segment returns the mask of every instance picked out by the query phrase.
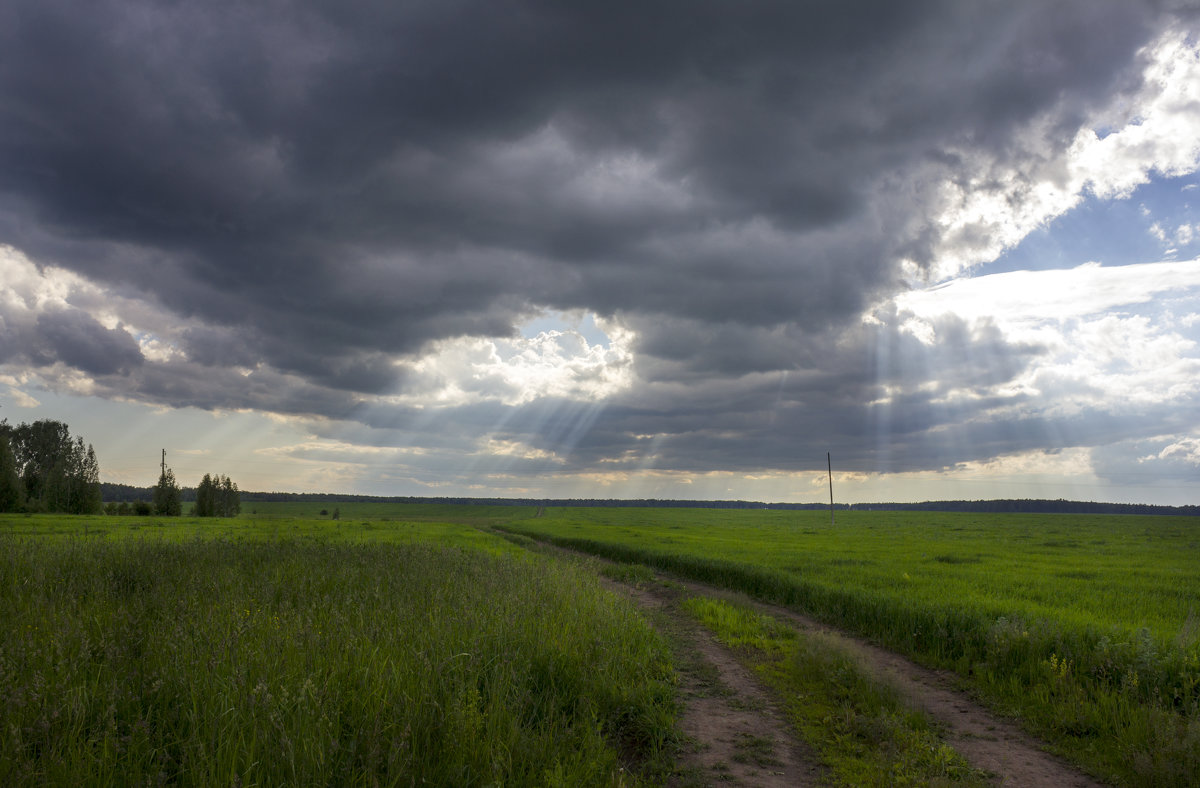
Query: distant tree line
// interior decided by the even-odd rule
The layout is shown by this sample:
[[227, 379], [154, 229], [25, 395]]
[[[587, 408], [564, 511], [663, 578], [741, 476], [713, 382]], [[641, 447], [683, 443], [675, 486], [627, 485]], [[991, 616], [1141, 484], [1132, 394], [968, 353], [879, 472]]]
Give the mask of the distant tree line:
[[[649, 508], [768, 509], [777, 510], [828, 510], [828, 503], [771, 503], [735, 500], [586, 499], [500, 498], [460, 497], [383, 496], [314, 493], [264, 492], [245, 491], [240, 493], [242, 502], [383, 503], [443, 504], [502, 506]], [[988, 513], [1083, 514], [1122, 514], [1200, 516], [1200, 505], [1177, 506], [1035, 499], [998, 499], [967, 501], [931, 501], [915, 503], [877, 503], [835, 504], [835, 510], [892, 511], [943, 511]], [[104, 499], [142, 497], [149, 500], [153, 488], [136, 488], [104, 484]], [[184, 488], [183, 501], [195, 500], [195, 490]]]
[[201, 517], [234, 517], [240, 512], [241, 505], [240, 492], [236, 484], [228, 476], [205, 474], [197, 488], [181, 488], [178, 484], [173, 470], [164, 464], [158, 483], [153, 487], [146, 488], [114, 483], [103, 483], [100, 488], [105, 501], [104, 512], [113, 515], [141, 515], [178, 516], [183, 513], [183, 503], [192, 503], [189, 514]]
[[990, 513], [1079, 514], [1116, 514], [1200, 516], [1200, 505], [1173, 506], [1161, 505], [1074, 501], [1063, 499], [1048, 500], [1044, 499], [998, 499], [973, 501], [936, 501], [916, 503], [890, 503], [854, 504], [852, 508], [856, 510], [887, 511], [936, 511]]
[[73, 438], [67, 425], [54, 420], [40, 420], [30, 424], [11, 425], [5, 420], [0, 422], [0, 512], [55, 512], [77, 514], [99, 513], [102, 501], [98, 463], [94, 449], [79, 437]]

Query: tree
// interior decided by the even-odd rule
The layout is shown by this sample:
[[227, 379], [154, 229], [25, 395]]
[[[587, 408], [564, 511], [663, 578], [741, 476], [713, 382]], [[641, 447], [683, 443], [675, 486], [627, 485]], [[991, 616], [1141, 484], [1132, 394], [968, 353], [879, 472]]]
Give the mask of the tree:
[[23, 424], [13, 427], [3, 425], [20, 483], [20, 492], [26, 507], [35, 511], [62, 512], [82, 514], [100, 512], [101, 504], [98, 462], [93, 448], [85, 443], [81, 437], [73, 439], [66, 423], [50, 420], [41, 420], [30, 424]]
[[83, 440], [80, 436], [76, 441], [69, 486], [71, 491], [68, 497], [71, 502], [70, 511], [81, 514], [99, 512], [102, 507], [102, 500], [99, 476], [99, 467], [95, 452], [91, 445], [84, 446]]
[[212, 476], [206, 473], [196, 490], [196, 515], [202, 517], [234, 517], [240, 512], [240, 493], [235, 483], [225, 476]]
[[23, 492], [20, 478], [17, 469], [16, 459], [10, 445], [8, 436], [9, 428], [6, 422], [0, 422], [0, 512], [10, 512], [19, 511], [23, 503]]
[[216, 516], [216, 486], [210, 474], [205, 474], [203, 478], [197, 487], [196, 494], [195, 512], [197, 517], [209, 517]]
[[51, 420], [40, 420], [30, 424], [22, 423], [12, 430], [12, 448], [18, 465], [27, 505], [35, 511], [61, 511], [64, 507], [66, 497], [64, 487], [66, 456], [71, 449], [70, 433], [66, 424]]
[[222, 477], [221, 482], [221, 489], [218, 497], [220, 515], [224, 517], [233, 517], [240, 513], [240, 493], [236, 484], [232, 483], [228, 477]]
[[153, 493], [153, 508], [155, 514], [163, 516], [179, 516], [181, 512], [181, 493], [172, 469], [164, 467]]

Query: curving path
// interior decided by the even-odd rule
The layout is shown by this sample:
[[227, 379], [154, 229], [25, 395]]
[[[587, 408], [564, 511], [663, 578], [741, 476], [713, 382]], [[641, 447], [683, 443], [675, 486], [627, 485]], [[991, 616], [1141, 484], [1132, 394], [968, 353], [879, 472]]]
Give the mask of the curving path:
[[[954, 687], [954, 675], [925, 668], [904, 657], [827, 626], [787, 608], [754, 601], [739, 593], [674, 577], [670, 581], [690, 594], [722, 598], [747, 604], [778, 619], [788, 621], [801, 632], [821, 632], [835, 638], [861, 657], [862, 662], [945, 727], [944, 741], [962, 755], [973, 767], [989, 772], [997, 785], [1027, 788], [1101, 788], [1105, 785], [1050, 753], [1014, 723], [991, 712]], [[753, 675], [739, 664], [731, 652], [694, 624], [688, 636], [702, 658], [715, 666], [731, 695], [719, 702], [684, 684], [686, 707], [682, 722], [685, 732], [698, 743], [693, 754], [700, 759], [689, 767], [704, 777], [681, 785], [739, 784], [756, 786], [817, 784], [823, 771], [795, 738], [788, 725]], [[736, 742], [751, 740], [771, 740], [777, 768], [760, 768], [754, 773], [713, 771], [712, 763], [728, 763], [737, 753]], [[634, 587], [611, 582], [648, 611], [661, 613], [670, 609], [679, 592], [660, 582]], [[684, 617], [676, 613], [673, 622], [682, 627]]]

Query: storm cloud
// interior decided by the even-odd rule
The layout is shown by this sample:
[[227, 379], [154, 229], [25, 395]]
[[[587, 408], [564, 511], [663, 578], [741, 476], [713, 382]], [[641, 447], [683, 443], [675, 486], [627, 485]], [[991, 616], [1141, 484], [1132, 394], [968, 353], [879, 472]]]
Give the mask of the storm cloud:
[[[1197, 20], [1194, 4], [1116, 0], [1001, 2], [668, 2], [208, 3], [6, 2], [0, 12], [0, 240], [32, 262], [87, 283], [56, 301], [0, 300], [0, 363], [42, 367], [48, 386], [82, 372], [101, 395], [177, 407], [240, 409], [332, 419], [361, 442], [453, 444], [457, 435], [488, 435], [529, 448], [528, 473], [647, 465], [649, 435], [656, 467], [689, 470], [811, 467], [822, 445], [837, 444], [861, 470], [931, 468], [1049, 445], [1046, 416], [1021, 409], [1027, 390], [1002, 390], [1051, 349], [949, 316], [917, 325], [887, 301], [898, 292], [985, 261], [1011, 242], [984, 219], [947, 221], [957, 190], [1024, 203], [1093, 119], [1143, 91], [1151, 44]], [[575, 364], [573, 384], [520, 396], [499, 372], [457, 378], [427, 361], [457, 341], [518, 342], [520, 326], [547, 312], [594, 315], [624, 337], [620, 359]]]

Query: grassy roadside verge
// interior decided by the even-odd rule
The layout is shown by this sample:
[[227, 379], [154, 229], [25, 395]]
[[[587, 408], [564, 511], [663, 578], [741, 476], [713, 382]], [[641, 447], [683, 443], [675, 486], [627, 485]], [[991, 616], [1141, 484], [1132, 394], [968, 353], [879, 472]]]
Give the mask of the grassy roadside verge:
[[690, 597], [683, 601], [683, 608], [740, 655], [756, 674], [785, 700], [786, 714], [803, 740], [813, 747], [829, 770], [832, 783], [842, 786], [876, 786], [987, 785], [987, 775], [969, 767], [965, 760], [942, 742], [925, 714], [907, 707], [896, 691], [878, 681], [851, 656], [828, 639], [813, 635], [800, 636], [791, 628], [766, 615], [719, 600], [703, 597]]
[[627, 602], [602, 590], [593, 576], [561, 563], [420, 544], [335, 544], [293, 540], [263, 541], [61, 538], [0, 538], [0, 663], [0, 703], [6, 723], [0, 733], [0, 785], [116, 784], [245, 785], [253, 784], [634, 785], [641, 781], [628, 767], [651, 762], [674, 733], [673, 673], [666, 646]]

